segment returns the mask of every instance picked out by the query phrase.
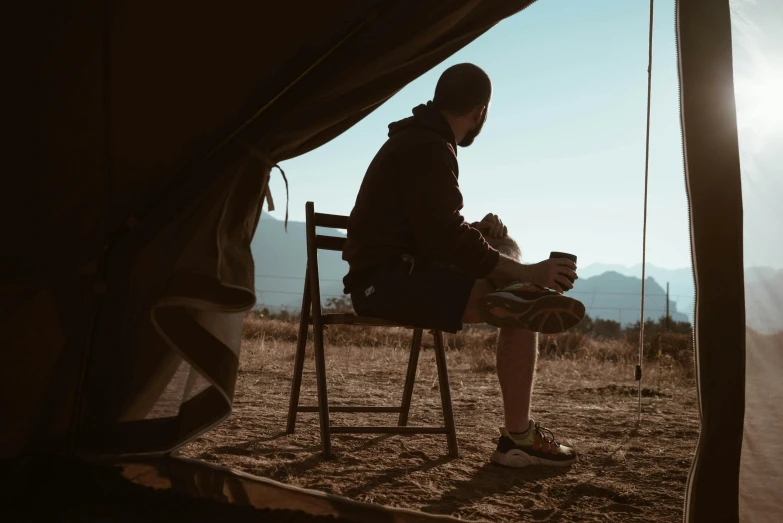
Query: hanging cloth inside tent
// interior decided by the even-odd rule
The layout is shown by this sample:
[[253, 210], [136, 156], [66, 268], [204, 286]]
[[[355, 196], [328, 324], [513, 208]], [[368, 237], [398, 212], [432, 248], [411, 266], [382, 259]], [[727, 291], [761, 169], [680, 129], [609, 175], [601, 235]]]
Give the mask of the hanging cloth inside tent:
[[269, 186], [269, 182], [271, 178], [271, 170], [277, 168], [281, 174], [285, 185], [286, 195], [286, 202], [284, 227], [287, 233], [287, 225], [289, 214], [289, 187], [286, 175], [283, 169], [272, 159], [257, 148], [244, 142], [245, 147], [251, 152], [252, 156], [261, 162], [263, 166], [263, 190], [261, 195], [261, 199], [266, 201], [268, 210], [270, 212], [275, 210], [274, 200]]
[[287, 224], [289, 216], [289, 188], [287, 178], [285, 172], [278, 164], [274, 164], [269, 169], [269, 171], [265, 173], [266, 180], [265, 185], [265, 192], [261, 198], [266, 200], [268, 210], [270, 212], [275, 210], [274, 202], [269, 185], [269, 183], [271, 176], [271, 168], [277, 168], [280, 172], [284, 182], [286, 191], [286, 200], [285, 215], [284, 228], [287, 233]]

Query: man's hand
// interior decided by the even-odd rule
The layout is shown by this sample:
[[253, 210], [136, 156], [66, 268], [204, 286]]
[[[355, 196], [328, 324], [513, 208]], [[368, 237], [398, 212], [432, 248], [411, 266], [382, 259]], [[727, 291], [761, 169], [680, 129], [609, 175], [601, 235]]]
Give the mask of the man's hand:
[[490, 213], [485, 216], [481, 221], [475, 224], [475, 228], [479, 230], [485, 237], [500, 238], [507, 236], [507, 228], [499, 218], [497, 215]]
[[578, 279], [575, 263], [568, 259], [561, 258], [555, 259], [548, 259], [538, 263], [528, 265], [522, 264], [506, 256], [501, 254], [497, 265], [489, 275], [489, 278], [502, 286], [509, 283], [521, 281], [536, 284], [562, 292], [573, 288], [573, 284], [569, 281], [569, 277], [574, 280]]
[[574, 285], [569, 281], [569, 277], [574, 280], [578, 279], [576, 272], [576, 265], [573, 261], [563, 258], [556, 258], [542, 261], [538, 263], [526, 266], [527, 277], [525, 279], [532, 283], [553, 289], [559, 292], [563, 292], [572, 289]]

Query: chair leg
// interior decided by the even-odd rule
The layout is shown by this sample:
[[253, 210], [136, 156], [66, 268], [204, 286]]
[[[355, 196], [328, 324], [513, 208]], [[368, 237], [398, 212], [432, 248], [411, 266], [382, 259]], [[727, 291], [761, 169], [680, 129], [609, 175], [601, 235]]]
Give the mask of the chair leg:
[[398, 426], [406, 426], [407, 424], [415, 378], [422, 337], [422, 329], [414, 329], [405, 383], [404, 388], [400, 415], [398, 421]]
[[441, 331], [432, 331], [435, 347], [435, 353], [439, 384], [444, 420], [444, 424], [447, 430], [447, 438], [449, 453], [451, 457], [458, 458], [459, 454], [454, 421], [451, 398], [443, 339]]
[[331, 443], [331, 436], [328, 401], [325, 365], [325, 354], [323, 340], [323, 329], [322, 320], [319, 314], [313, 313], [313, 333], [315, 360], [316, 366], [317, 389], [323, 457], [328, 458], [332, 456]]
[[287, 426], [286, 432], [290, 434], [294, 433], [302, 379], [306, 348], [308, 329], [309, 331], [309, 320], [311, 309], [310, 305], [311, 301], [308, 273], [306, 273], [303, 298], [297, 344], [289, 407]]

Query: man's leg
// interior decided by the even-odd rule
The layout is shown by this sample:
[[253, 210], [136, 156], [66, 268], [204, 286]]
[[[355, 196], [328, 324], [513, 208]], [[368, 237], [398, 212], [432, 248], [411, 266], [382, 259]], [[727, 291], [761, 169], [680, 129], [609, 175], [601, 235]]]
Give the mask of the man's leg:
[[[503, 399], [505, 426], [511, 433], [522, 433], [528, 430], [530, 422], [530, 410], [537, 355], [537, 334], [528, 330], [504, 327], [499, 329], [496, 353], [496, 366]], [[480, 300], [487, 294], [511, 282], [493, 282], [489, 280], [481, 280], [476, 282], [463, 318], [464, 323], [474, 323], [481, 322], [479, 315]], [[515, 241], [508, 236], [504, 238], [487, 238], [489, 244], [505, 255], [521, 262], [521, 251]]]
[[[555, 334], [571, 328], [582, 320], [585, 314], [584, 304], [560, 292], [529, 282], [493, 280], [495, 291], [483, 296], [481, 306], [482, 320], [495, 326], [529, 330], [542, 333]], [[488, 243], [508, 258], [521, 262], [521, 251], [512, 238], [507, 236], [502, 238], [487, 238]]]
[[[500, 328], [496, 356], [496, 367], [503, 397], [505, 426], [512, 433], [522, 433], [528, 430], [530, 423], [530, 410], [532, 393], [534, 382], [538, 348], [537, 344], [538, 340], [537, 334], [526, 329]], [[490, 245], [505, 255], [521, 263], [521, 250], [516, 242], [510, 236], [489, 240]], [[498, 282], [503, 286], [507, 282]]]
[[[505, 426], [510, 432], [519, 433], [527, 431], [530, 423], [530, 411], [532, 390], [534, 381], [537, 352], [537, 334], [524, 329], [500, 328], [496, 353], [496, 365], [503, 399]], [[497, 289], [490, 280], [478, 280], [475, 285], [463, 316], [463, 323], [482, 323], [478, 311], [480, 298]]]
[[[505, 466], [522, 467], [534, 464], [542, 464], [554, 466], [566, 466], [576, 461], [576, 453], [572, 448], [556, 443], [551, 432], [531, 423], [530, 410], [537, 355], [537, 334], [526, 329], [500, 327], [496, 355], [497, 369], [503, 400], [505, 426], [502, 430], [497, 449], [492, 456], [492, 460]], [[474, 285], [462, 318], [463, 323], [482, 323], [480, 309], [483, 297], [508, 283], [479, 280]], [[495, 242], [493, 246], [507, 255], [519, 258], [519, 249], [510, 237]]]
[[499, 333], [497, 350], [496, 355], [497, 371], [503, 398], [505, 426], [510, 432], [522, 433], [528, 430], [530, 422], [530, 414], [531, 398], [534, 381], [537, 350], [537, 334], [530, 331], [521, 329], [501, 328]]
[[[358, 314], [393, 320], [400, 324], [434, 328], [448, 332], [457, 332], [464, 323], [484, 323], [485, 300], [489, 296], [496, 295], [498, 286], [502, 286], [507, 282], [491, 282], [487, 280], [476, 280], [450, 267], [431, 263], [401, 263], [380, 269], [350, 293]], [[501, 327], [497, 354], [498, 371], [504, 402], [505, 423], [492, 460], [503, 465], [519, 467], [533, 464], [566, 465], [577, 459], [573, 449], [557, 444], [551, 431], [530, 422], [530, 400], [536, 362], [536, 336], [518, 321], [512, 327]]]

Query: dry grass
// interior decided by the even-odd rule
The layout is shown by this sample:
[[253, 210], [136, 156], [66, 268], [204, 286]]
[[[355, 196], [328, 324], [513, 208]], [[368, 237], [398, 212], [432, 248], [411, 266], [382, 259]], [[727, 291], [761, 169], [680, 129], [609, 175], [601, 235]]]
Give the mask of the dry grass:
[[[577, 332], [567, 332], [551, 336], [539, 335], [539, 352], [542, 360], [563, 360], [572, 361], [581, 368], [592, 365], [604, 366], [608, 362], [633, 373], [633, 367], [638, 361], [638, 341], [625, 338], [608, 339]], [[280, 361], [279, 352], [285, 348], [284, 361], [291, 361], [294, 355], [286, 348], [297, 341], [299, 327], [297, 317], [287, 322], [276, 319], [261, 319], [251, 313], [245, 317], [243, 334], [246, 350], [252, 350], [242, 365], [254, 364], [256, 369], [263, 368], [264, 362]], [[693, 376], [692, 338], [689, 334], [664, 333], [659, 337], [646, 341], [644, 350], [645, 376], [660, 380], [690, 380]], [[325, 328], [324, 341], [328, 347], [342, 347], [359, 351], [363, 348], [385, 348], [384, 354], [404, 362], [410, 346], [411, 331], [403, 328], [375, 327], [358, 327], [346, 325], [332, 325]], [[445, 334], [444, 339], [448, 350], [454, 352], [453, 357], [468, 369], [477, 372], [495, 372], [495, 345], [497, 338], [497, 328], [481, 325], [470, 325], [456, 334]], [[432, 348], [432, 337], [424, 336], [422, 346], [424, 350]], [[311, 329], [308, 334], [308, 341], [312, 338]], [[377, 361], [381, 365], [389, 362]], [[311, 349], [308, 343], [308, 356]]]
[[[343, 433], [332, 437], [334, 459], [322, 458], [318, 415], [300, 412], [294, 434], [285, 433], [298, 324], [250, 317], [246, 321], [232, 415], [227, 421], [183, 448], [181, 453], [284, 482], [366, 501], [483, 521], [681, 521], [687, 476], [700, 430], [694, 382], [674, 356], [682, 339], [661, 337], [660, 357], [656, 338], [647, 345], [641, 404], [637, 401], [637, 383], [633, 376], [638, 353], [634, 342], [623, 339], [599, 339], [574, 332], [552, 337], [542, 337], [532, 406], [535, 418], [554, 430], [562, 442], [578, 447], [579, 461], [568, 470], [537, 467], [512, 471], [489, 462], [503, 418], [503, 405], [495, 369], [495, 329], [473, 326], [454, 336], [446, 335], [449, 379], [461, 458], [448, 458], [444, 436], [399, 436]], [[408, 360], [410, 331], [399, 329], [340, 327], [326, 330], [326, 372], [331, 405], [399, 405]], [[438, 425], [442, 423], [439, 387], [431, 336], [425, 335], [414, 387], [410, 425]], [[332, 425], [395, 425], [395, 414], [333, 414]], [[317, 404], [312, 344], [308, 342], [300, 405]], [[642, 424], [635, 423], [641, 407]]]

